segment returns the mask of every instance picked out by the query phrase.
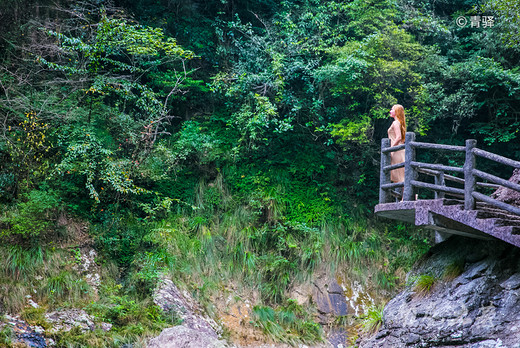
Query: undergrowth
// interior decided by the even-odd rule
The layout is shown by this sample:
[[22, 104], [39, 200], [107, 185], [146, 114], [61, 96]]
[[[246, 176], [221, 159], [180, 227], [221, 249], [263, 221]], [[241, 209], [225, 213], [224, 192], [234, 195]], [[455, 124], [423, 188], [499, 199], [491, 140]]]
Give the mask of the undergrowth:
[[[228, 181], [219, 173], [213, 181], [201, 180], [195, 185], [192, 198], [164, 215], [141, 217], [117, 206], [105, 210], [91, 226], [90, 233], [101, 256], [104, 272], [97, 300], [93, 299], [91, 289], [72, 267], [78, 260], [78, 249], [62, 250], [54, 248], [11, 246], [0, 249], [5, 256], [0, 261], [0, 291], [2, 306], [12, 313], [19, 312], [25, 305], [25, 296], [30, 295], [47, 310], [62, 306], [84, 308], [99, 321], [113, 324], [113, 329], [106, 333], [98, 330], [85, 333], [77, 331], [54, 333], [53, 337], [60, 346], [116, 346], [124, 344], [139, 345], [143, 338], [158, 334], [162, 328], [180, 323], [176, 313], [164, 313], [152, 302], [151, 295], [159, 279], [169, 275], [182, 287], [191, 291], [207, 311], [215, 315], [212, 298], [230, 285], [260, 293], [260, 298], [253, 310], [252, 324], [272, 340], [291, 344], [319, 342], [323, 334], [319, 325], [314, 322], [315, 308], [300, 306], [288, 297], [289, 290], [296, 284], [306, 283], [317, 269], [325, 270], [330, 274], [341, 272], [341, 277], [360, 281], [366, 290], [378, 294], [376, 302], [386, 298], [402, 285], [404, 276], [418, 257], [428, 249], [428, 243], [422, 234], [403, 225], [390, 225], [369, 219], [369, 214], [361, 209], [346, 208], [346, 201], [334, 200], [303, 179], [288, 178], [284, 173], [259, 173], [249, 176], [228, 173]], [[43, 309], [24, 311], [27, 320], [44, 325]], [[381, 323], [373, 309], [364, 320], [371, 333]]]
[[38, 303], [47, 303], [51, 306], [56, 306], [65, 302], [72, 304], [79, 304], [84, 303], [90, 299], [92, 295], [91, 288], [81, 276], [73, 268], [74, 260], [71, 252], [67, 250], [51, 248], [45, 248], [41, 246], [26, 248], [17, 244], [4, 247], [0, 247], [0, 298], [0, 304], [7, 312], [14, 313], [20, 312], [26, 304], [27, 296], [31, 296]]
[[383, 320], [384, 316], [383, 317], [384, 306], [382, 305], [378, 306], [374, 305], [368, 309], [366, 314], [361, 317], [361, 323], [362, 331], [367, 334], [371, 335], [378, 331], [382, 324], [383, 324]]
[[274, 309], [271, 307], [258, 305], [253, 308], [253, 325], [261, 329], [267, 337], [278, 342], [284, 342], [293, 345], [300, 343], [306, 344], [321, 341], [323, 332], [320, 325], [313, 321], [309, 313], [301, 306], [297, 304], [295, 300], [289, 299], [285, 304]]

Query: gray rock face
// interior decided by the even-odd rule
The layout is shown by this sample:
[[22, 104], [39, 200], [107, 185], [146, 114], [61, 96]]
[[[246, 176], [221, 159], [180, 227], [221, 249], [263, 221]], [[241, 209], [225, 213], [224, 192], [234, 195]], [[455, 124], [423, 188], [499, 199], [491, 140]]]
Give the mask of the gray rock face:
[[[348, 309], [344, 290], [337, 282], [334, 278], [325, 275], [320, 277], [313, 282], [314, 287], [312, 294], [313, 301], [315, 302], [319, 313], [323, 315], [329, 315], [338, 316], [347, 315]], [[327, 320], [323, 316], [322, 323], [327, 325]]]
[[221, 329], [215, 321], [205, 316], [202, 311], [198, 306], [189, 293], [185, 292], [182, 293], [172, 281], [168, 279], [162, 279], [153, 294], [154, 301], [164, 312], [174, 312], [182, 321], [182, 325], [188, 328], [199, 332], [209, 336], [210, 337], [216, 339], [221, 332]]
[[[428, 256], [409, 275], [410, 286], [389, 302], [384, 310], [384, 322], [380, 330], [372, 337], [360, 343], [361, 348], [383, 347], [463, 347], [474, 348], [501, 347], [520, 348], [520, 249], [499, 241], [482, 241], [460, 237], [453, 237], [431, 249]], [[437, 279], [431, 291], [427, 294], [416, 294], [413, 289], [413, 278], [422, 274], [431, 274]], [[452, 279], [448, 278], [445, 273], [449, 265], [464, 264], [463, 273]]]
[[148, 348], [226, 348], [228, 347], [226, 343], [218, 339], [203, 332], [182, 325], [171, 327], [171, 328], [164, 329], [159, 336], [153, 339], [149, 343]]
[[154, 302], [165, 312], [173, 312], [181, 319], [182, 325], [169, 328], [162, 331], [160, 335], [149, 342], [148, 348], [206, 348], [220, 348], [228, 347], [224, 341], [220, 341], [218, 337], [222, 330], [215, 321], [207, 317], [188, 292], [181, 292], [175, 284], [169, 279], [163, 278], [159, 283], [153, 294]]
[[[520, 206], [520, 193], [505, 187], [501, 187], [493, 193], [492, 197], [500, 201], [516, 206]], [[513, 174], [509, 180], [510, 181], [515, 183], [520, 184], [520, 169], [514, 169]]]
[[69, 309], [45, 314], [46, 320], [54, 326], [50, 331], [52, 332], [63, 331], [67, 332], [68, 331], [75, 327], [79, 327], [83, 333], [90, 330], [94, 330], [95, 326], [93, 318], [89, 315], [83, 310], [77, 309]]

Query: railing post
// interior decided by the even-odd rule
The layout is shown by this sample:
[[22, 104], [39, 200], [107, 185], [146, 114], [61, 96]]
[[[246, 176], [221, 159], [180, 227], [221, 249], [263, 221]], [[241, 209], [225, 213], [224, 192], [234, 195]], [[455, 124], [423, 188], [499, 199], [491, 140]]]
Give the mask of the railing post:
[[473, 150], [476, 146], [477, 141], [474, 139], [467, 139], [466, 142], [465, 158], [464, 171], [464, 210], [475, 210], [475, 199], [472, 194], [475, 190], [475, 176], [473, 175], [473, 171], [475, 168], [475, 156]]
[[[444, 172], [440, 171], [439, 174], [435, 175], [434, 180], [435, 178], [435, 184], [441, 186], [445, 186]], [[445, 193], [441, 191], [436, 191], [434, 192], [435, 196], [434, 195], [435, 199], [443, 198], [445, 197]]]
[[390, 183], [390, 171], [384, 171], [384, 167], [390, 165], [390, 153], [385, 153], [382, 151], [390, 146], [390, 138], [383, 138], [381, 142], [381, 154], [380, 177], [379, 200], [380, 205], [381, 204], [387, 203], [388, 199], [388, 195], [386, 191], [381, 187], [385, 184]]
[[405, 176], [404, 180], [403, 201], [410, 201], [414, 199], [414, 191], [412, 186], [411, 181], [415, 179], [415, 170], [411, 166], [411, 162], [415, 160], [415, 150], [411, 143], [415, 141], [415, 133], [411, 132], [407, 132], [405, 136]]

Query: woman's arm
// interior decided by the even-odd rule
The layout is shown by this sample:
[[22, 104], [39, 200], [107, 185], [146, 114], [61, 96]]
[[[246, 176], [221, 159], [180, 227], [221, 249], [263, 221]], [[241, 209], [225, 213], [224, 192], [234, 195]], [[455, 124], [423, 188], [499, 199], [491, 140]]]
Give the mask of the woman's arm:
[[398, 122], [396, 119], [392, 124], [391, 126], [393, 129], [396, 135], [395, 141], [391, 144], [391, 147], [396, 146], [400, 144], [402, 139], [399, 120]]

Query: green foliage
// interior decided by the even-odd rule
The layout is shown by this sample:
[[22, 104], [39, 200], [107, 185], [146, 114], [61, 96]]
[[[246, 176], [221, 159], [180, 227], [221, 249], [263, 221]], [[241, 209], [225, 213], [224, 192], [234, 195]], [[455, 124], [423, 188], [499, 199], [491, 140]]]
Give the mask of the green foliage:
[[172, 268], [175, 262], [174, 257], [161, 250], [154, 252], [146, 252], [138, 255], [133, 259], [132, 264], [133, 272], [129, 282], [134, 286], [137, 293], [144, 297], [147, 295], [151, 295], [159, 280], [161, 274], [165, 274], [168, 270]]
[[424, 295], [428, 294], [436, 283], [437, 282], [437, 278], [432, 275], [428, 274], [421, 274], [423, 275], [419, 275], [415, 281], [414, 286], [414, 291], [420, 295]]
[[52, 325], [46, 320], [45, 316], [46, 308], [42, 307], [34, 308], [29, 306], [24, 309], [21, 314], [20, 317], [24, 320], [31, 325], [35, 325], [42, 327], [46, 330], [52, 328]]
[[297, 304], [296, 300], [289, 299], [286, 304], [275, 309], [267, 306], [254, 306], [253, 311], [254, 317], [253, 324], [258, 327], [271, 339], [277, 342], [282, 342], [294, 345], [301, 343], [308, 344], [323, 341], [323, 333], [321, 327], [310, 319], [303, 308]]
[[24, 195], [23, 200], [11, 209], [7, 211], [5, 216], [0, 217], [0, 222], [7, 224], [8, 228], [2, 231], [0, 235], [20, 235], [23, 239], [36, 245], [39, 236], [49, 231], [56, 226], [56, 219], [60, 200], [55, 191], [49, 191], [31, 190], [28, 194]]
[[149, 191], [135, 185], [133, 181], [130, 177], [130, 173], [134, 167], [134, 163], [129, 160], [115, 157], [113, 152], [105, 148], [96, 138], [93, 134], [85, 133], [81, 140], [69, 144], [61, 162], [55, 167], [56, 175], [65, 176], [77, 176], [82, 178], [88, 191], [90, 197], [99, 203], [100, 201], [100, 192], [104, 195], [110, 194], [101, 191], [107, 191], [113, 194], [132, 194], [136, 195], [146, 193]]
[[462, 274], [464, 270], [465, 262], [464, 260], [458, 259], [460, 260], [455, 260], [446, 266], [446, 267], [443, 274], [443, 278], [447, 280], [452, 280]]
[[[510, 20], [496, 22], [497, 28], [459, 28], [453, 18], [475, 11], [470, 3], [431, 3], [420, 0], [402, 1], [274, 1], [270, 0], [226, 1], [119, 1], [122, 11], [103, 1], [86, 1], [66, 11], [44, 14], [38, 30], [19, 22], [29, 14], [14, 16], [26, 2], [19, 0], [0, 4], [0, 8], [18, 29], [7, 28], [0, 63], [0, 203], [8, 203], [0, 216], [1, 239], [18, 246], [1, 249], [6, 256], [0, 262], [0, 299], [2, 308], [19, 311], [30, 288], [39, 289], [36, 298], [55, 306], [88, 300], [88, 288], [70, 268], [70, 252], [65, 256], [51, 250], [60, 231], [55, 228], [59, 210], [87, 219], [91, 227], [89, 232], [102, 256], [119, 266], [121, 285], [105, 284], [98, 302], [88, 306], [90, 312], [117, 325], [113, 333], [60, 333], [55, 336], [58, 346], [119, 346], [132, 343], [176, 320], [172, 312], [167, 319], [149, 301], [151, 290], [162, 273], [188, 284], [202, 302], [231, 282], [245, 285], [260, 293], [263, 304], [255, 308], [255, 323], [271, 337], [288, 343], [315, 342], [320, 336], [314, 323], [286, 298], [289, 287], [323, 265], [345, 270], [387, 295], [403, 284], [404, 275], [429, 246], [426, 234], [408, 226], [374, 221], [370, 213], [377, 200], [379, 140], [386, 136], [388, 110], [395, 102], [405, 106], [408, 128], [432, 142], [454, 144], [472, 136], [496, 153], [518, 153], [517, 101], [520, 93], [517, 47], [500, 45], [502, 39], [514, 44], [515, 7], [504, 0], [488, 2], [499, 15]], [[375, 310], [368, 328], [370, 332], [382, 322], [381, 310]], [[429, 154], [435, 163], [461, 160]], [[423, 287], [430, 289], [436, 280], [426, 279]], [[461, 267], [453, 267], [445, 277], [452, 277]], [[33, 56], [40, 63], [27, 62]], [[125, 10], [135, 13], [131, 20]]]
[[13, 342], [16, 337], [16, 336], [14, 331], [10, 325], [4, 325], [0, 331], [0, 347], [11, 347]]
[[[166, 109], [169, 97], [179, 89], [178, 84], [162, 86], [169, 88], [165, 95], [160, 91], [155, 91], [145, 83], [148, 74], [155, 73], [156, 78], [161, 71], [167, 74], [174, 74], [175, 63], [194, 57], [193, 52], [182, 49], [173, 38], [165, 36], [161, 29], [134, 24], [124, 18], [109, 17], [103, 12], [98, 23], [93, 23], [94, 35], [83, 25], [83, 34], [87, 40], [51, 30], [46, 32], [57, 39], [65, 59], [55, 63], [43, 57], [37, 58], [41, 63], [55, 70], [71, 75], [89, 75], [90, 87], [82, 89], [88, 97], [100, 99], [126, 113], [151, 136], [164, 119], [167, 113]], [[186, 79], [178, 75], [177, 82]], [[149, 137], [146, 141], [153, 142]], [[179, 74], [186, 74], [185, 70]], [[128, 73], [132, 78], [128, 80]]]
[[378, 331], [381, 326], [384, 322], [384, 306], [373, 306], [368, 309], [366, 314], [362, 318], [361, 324], [363, 332], [368, 333], [366, 334], [372, 335]]
[[57, 274], [48, 278], [47, 279], [43, 291], [52, 303], [59, 303], [63, 301], [67, 301], [73, 303], [83, 298], [88, 298], [88, 294], [90, 290], [90, 287], [85, 280], [81, 278], [75, 273], [66, 270], [62, 270]]
[[148, 233], [149, 224], [143, 222], [131, 215], [124, 219], [123, 216], [113, 217], [107, 214], [106, 219], [101, 223], [95, 226], [93, 233], [98, 248], [107, 256], [116, 262], [120, 266], [127, 269], [131, 264], [136, 254], [145, 248], [144, 238]]
[[513, 48], [517, 47], [520, 42], [520, 36], [517, 29], [520, 24], [520, 6], [517, 1], [507, 0], [488, 0], [485, 4], [487, 8], [492, 10], [494, 14], [498, 14], [497, 25], [499, 26], [502, 38], [502, 42], [508, 46]]
[[7, 127], [9, 136], [7, 142], [9, 153], [18, 177], [16, 179], [23, 185], [26, 190], [33, 188], [36, 182], [42, 179], [49, 168], [48, 158], [52, 145], [49, 140], [50, 130], [50, 124], [41, 119], [42, 118], [33, 111], [25, 112], [25, 116], [19, 123]]

